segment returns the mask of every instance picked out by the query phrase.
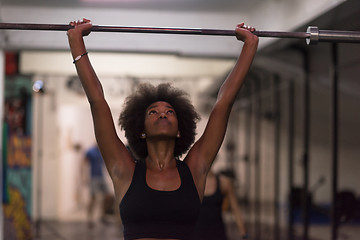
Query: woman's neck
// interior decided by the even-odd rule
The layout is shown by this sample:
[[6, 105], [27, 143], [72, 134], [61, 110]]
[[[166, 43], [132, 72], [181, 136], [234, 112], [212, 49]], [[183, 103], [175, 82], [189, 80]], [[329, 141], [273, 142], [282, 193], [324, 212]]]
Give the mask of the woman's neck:
[[174, 156], [174, 144], [170, 143], [168, 141], [164, 142], [158, 142], [154, 143], [152, 142], [147, 144], [148, 151], [148, 155], [146, 158], [147, 167], [155, 170], [163, 170], [170, 167], [170, 168], [176, 166], [176, 162]]

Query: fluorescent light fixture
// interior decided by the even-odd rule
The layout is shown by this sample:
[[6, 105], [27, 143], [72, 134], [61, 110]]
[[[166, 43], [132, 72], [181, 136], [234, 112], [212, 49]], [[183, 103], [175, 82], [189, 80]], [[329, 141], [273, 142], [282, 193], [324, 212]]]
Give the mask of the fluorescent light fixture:
[[89, 3], [100, 3], [98, 4], [107, 3], [123, 3], [140, 2], [144, 0], [80, 0], [80, 2]]

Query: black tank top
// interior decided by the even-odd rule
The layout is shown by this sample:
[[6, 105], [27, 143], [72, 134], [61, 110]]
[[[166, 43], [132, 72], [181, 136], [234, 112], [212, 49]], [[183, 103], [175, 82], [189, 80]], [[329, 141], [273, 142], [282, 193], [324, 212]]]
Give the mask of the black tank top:
[[208, 196], [204, 196], [198, 220], [196, 225], [195, 234], [195, 238], [193, 239], [200, 240], [225, 240], [227, 239], [226, 235], [226, 231], [222, 216], [222, 212], [223, 194], [221, 193], [219, 176], [216, 176], [216, 180], [217, 186], [216, 190], [214, 194]]
[[177, 190], [171, 191], [161, 191], [150, 188], [146, 182], [146, 164], [142, 162], [137, 162], [131, 184], [120, 204], [120, 214], [124, 228], [124, 239], [127, 240], [142, 238], [169, 238], [185, 240], [192, 239], [195, 226], [201, 204], [199, 196], [190, 171], [188, 167], [184, 162], [177, 160], [176, 163], [181, 180], [181, 185]]

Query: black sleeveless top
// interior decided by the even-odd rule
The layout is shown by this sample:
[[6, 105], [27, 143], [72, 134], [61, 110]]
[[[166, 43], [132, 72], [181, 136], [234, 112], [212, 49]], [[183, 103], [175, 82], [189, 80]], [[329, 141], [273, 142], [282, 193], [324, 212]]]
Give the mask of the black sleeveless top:
[[193, 233], [201, 204], [200, 199], [189, 168], [183, 161], [177, 160], [176, 163], [181, 180], [181, 185], [177, 190], [171, 191], [162, 191], [153, 189], [148, 186], [146, 182], [146, 164], [143, 162], [137, 162], [131, 184], [119, 206], [120, 210], [120, 214], [124, 229], [124, 239], [127, 240], [142, 238], [171, 238], [184, 240], [193, 239]]
[[204, 196], [198, 220], [196, 225], [195, 234], [195, 238], [193, 239], [200, 240], [225, 240], [227, 239], [226, 235], [226, 231], [222, 216], [222, 212], [223, 194], [221, 193], [219, 176], [216, 176], [216, 180], [217, 186], [216, 190], [214, 194], [208, 196]]

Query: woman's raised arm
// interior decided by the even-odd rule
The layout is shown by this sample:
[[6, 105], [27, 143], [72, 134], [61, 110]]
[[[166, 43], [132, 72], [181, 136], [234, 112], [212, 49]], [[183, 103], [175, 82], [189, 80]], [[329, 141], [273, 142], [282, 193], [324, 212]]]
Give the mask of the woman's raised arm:
[[71, 51], [79, 78], [85, 91], [88, 100], [90, 105], [93, 121], [95, 134], [98, 146], [102, 154], [107, 168], [112, 178], [119, 171], [127, 171], [127, 167], [132, 167], [133, 161], [128, 151], [117, 135], [111, 113], [110, 109], [104, 97], [102, 86], [89, 60], [83, 37], [89, 35], [91, 31], [92, 24], [90, 20], [84, 18], [82, 21], [71, 22], [70, 25], [75, 27], [69, 30], [68, 31], [68, 39]]
[[236, 35], [237, 39], [242, 41], [245, 43], [234, 67], [222, 85], [218, 93], [217, 99], [209, 118], [208, 122], [203, 134], [197, 142], [196, 142], [186, 158], [186, 160], [191, 169], [201, 176], [203, 178], [202, 174], [206, 175], [209, 170], [214, 159], [224, 139], [229, 117], [233, 103], [235, 102], [236, 96], [240, 90], [256, 53], [258, 44], [258, 37], [252, 33], [256, 29], [246, 26], [243, 23], [236, 26]]

